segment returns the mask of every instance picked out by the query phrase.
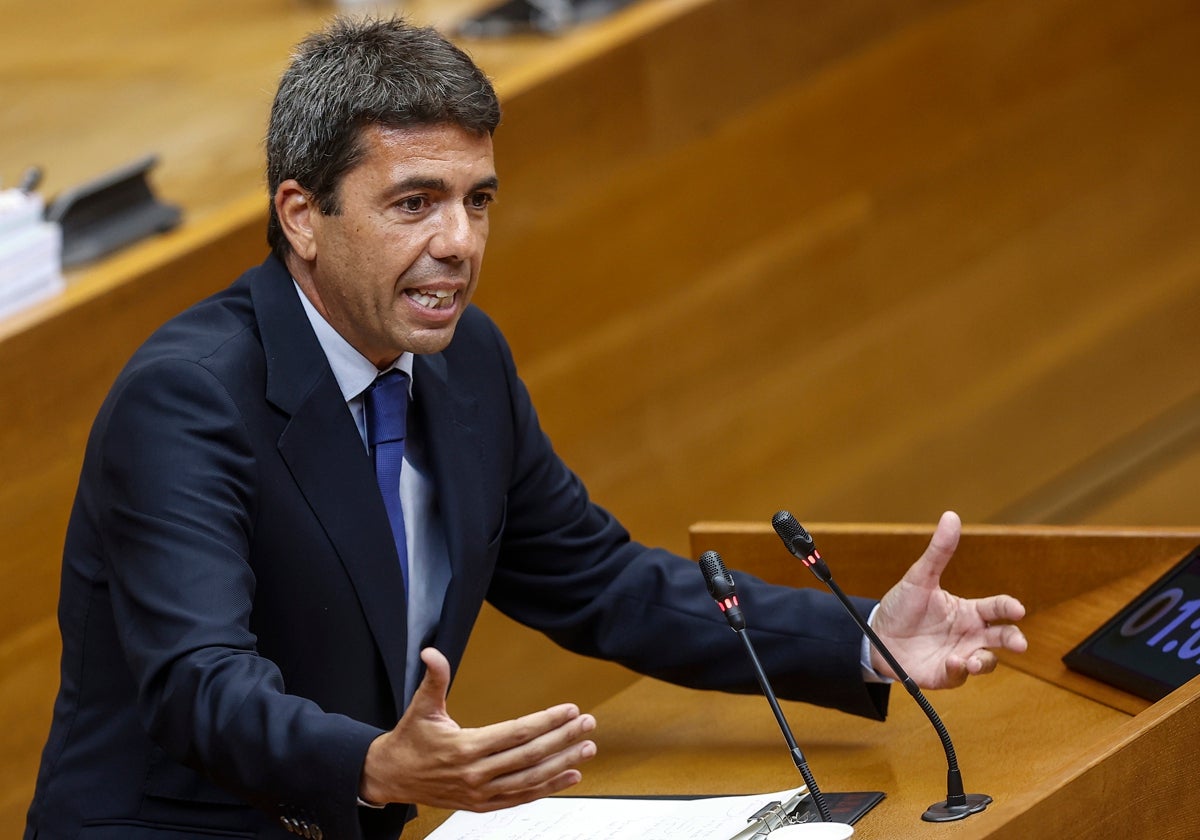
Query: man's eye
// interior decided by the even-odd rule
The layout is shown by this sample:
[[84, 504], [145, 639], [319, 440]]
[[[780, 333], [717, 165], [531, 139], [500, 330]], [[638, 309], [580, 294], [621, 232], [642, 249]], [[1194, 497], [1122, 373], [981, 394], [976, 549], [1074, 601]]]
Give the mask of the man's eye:
[[420, 196], [412, 196], [399, 201], [399, 205], [403, 210], [411, 212], [420, 212], [426, 205], [425, 197]]
[[476, 209], [485, 209], [496, 199], [491, 193], [476, 193], [471, 195], [469, 200], [472, 207]]

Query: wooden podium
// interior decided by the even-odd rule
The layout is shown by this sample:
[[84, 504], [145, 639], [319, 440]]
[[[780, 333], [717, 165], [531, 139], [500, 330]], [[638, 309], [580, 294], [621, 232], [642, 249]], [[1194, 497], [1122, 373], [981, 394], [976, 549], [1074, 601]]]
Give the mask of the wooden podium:
[[[813, 772], [825, 792], [881, 790], [887, 798], [858, 823], [855, 838], [1126, 838], [1189, 838], [1200, 836], [1200, 791], [1195, 783], [1195, 734], [1200, 728], [1200, 680], [1194, 680], [1155, 705], [1065, 669], [1060, 658], [1200, 541], [1198, 531], [998, 526], [968, 527], [944, 580], [949, 590], [973, 596], [1005, 591], [1022, 598], [1030, 612], [1022, 624], [1031, 645], [1026, 655], [1005, 657], [995, 673], [929, 696], [952, 734], [968, 793], [987, 793], [996, 800], [986, 811], [958, 822], [937, 825], [920, 820], [925, 808], [946, 796], [945, 754], [928, 720], [904, 690], [893, 690], [888, 721], [882, 724], [795, 703], [783, 703], [784, 711]], [[598, 754], [572, 795], [736, 794], [781, 790], [801, 783], [765, 699], [698, 692], [643, 678], [596, 707]], [[846, 591], [879, 596], [925, 548], [931, 526], [809, 525], [822, 553]], [[692, 554], [718, 550], [731, 570], [797, 586], [818, 583], [784, 551], [770, 526], [716, 523], [692, 527]], [[423, 837], [445, 818], [446, 813], [426, 809], [404, 836]], [[752, 635], [753, 605], [746, 605]]]

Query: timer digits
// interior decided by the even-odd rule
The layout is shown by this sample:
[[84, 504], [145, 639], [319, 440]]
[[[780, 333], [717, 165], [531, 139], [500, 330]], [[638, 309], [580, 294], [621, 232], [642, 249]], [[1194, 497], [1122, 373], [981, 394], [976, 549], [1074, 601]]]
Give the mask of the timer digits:
[[[1200, 655], [1200, 617], [1190, 623], [1190, 629], [1198, 631], [1181, 644], [1177, 639], [1163, 640], [1200, 610], [1200, 598], [1187, 601], [1179, 607], [1177, 615], [1144, 642], [1148, 647], [1156, 648], [1162, 643], [1160, 651], [1167, 654], [1178, 649], [1176, 654], [1181, 660], [1197, 659]], [[1129, 616], [1121, 627], [1120, 632], [1123, 637], [1135, 637], [1152, 628], [1162, 619], [1170, 614], [1185, 596], [1185, 591], [1177, 586], [1159, 593]]]
[[1200, 547], [1197, 547], [1083, 642], [1062, 658], [1068, 667], [1150, 700], [1158, 700], [1200, 673]]

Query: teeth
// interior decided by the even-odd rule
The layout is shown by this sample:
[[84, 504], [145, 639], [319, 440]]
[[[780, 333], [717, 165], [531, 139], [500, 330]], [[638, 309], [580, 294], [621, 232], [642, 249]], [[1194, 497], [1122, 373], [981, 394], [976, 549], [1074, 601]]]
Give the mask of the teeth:
[[452, 291], [442, 290], [426, 291], [411, 289], [406, 291], [410, 298], [425, 308], [434, 309], [439, 309], [445, 302], [445, 305], [452, 305], [456, 292]]

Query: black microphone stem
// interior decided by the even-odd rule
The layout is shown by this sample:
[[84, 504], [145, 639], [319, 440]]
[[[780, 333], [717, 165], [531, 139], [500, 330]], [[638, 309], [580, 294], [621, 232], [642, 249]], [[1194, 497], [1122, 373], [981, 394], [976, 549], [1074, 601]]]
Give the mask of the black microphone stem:
[[823, 797], [791, 732], [772, 688], [746, 631], [746, 618], [738, 602], [736, 587], [719, 554], [707, 550], [698, 561], [709, 593], [714, 599], [730, 626], [741, 639], [748, 654], [761, 689], [768, 701], [787, 744], [794, 763], [803, 779], [823, 821], [832, 823], [832, 817]]
[[837, 598], [876, 651], [884, 658], [899, 680], [925, 713], [940, 738], [947, 760], [947, 798], [930, 806], [921, 817], [926, 821], [943, 822], [961, 819], [985, 809], [993, 800], [986, 794], [965, 794], [956, 754], [948, 731], [931, 704], [834, 580], [828, 566], [817, 551], [811, 536], [788, 511], [778, 511], [772, 519], [772, 524], [788, 551], [803, 563]]
[[832, 816], [802, 753], [791, 732], [764, 670], [744, 629], [734, 631], [741, 639], [753, 665], [760, 686], [769, 703], [792, 756], [793, 761], [808, 788], [824, 822], [832, 822]]
[[953, 808], [966, 807], [967, 800], [955, 750], [948, 731], [934, 708], [907, 673], [855, 608], [846, 594], [832, 578], [823, 581], [843, 605], [875, 649], [886, 661], [905, 688], [922, 709], [934, 727], [941, 741], [948, 763], [947, 778], [948, 791], [946, 806]]

